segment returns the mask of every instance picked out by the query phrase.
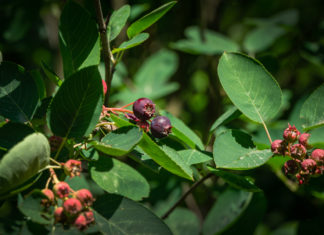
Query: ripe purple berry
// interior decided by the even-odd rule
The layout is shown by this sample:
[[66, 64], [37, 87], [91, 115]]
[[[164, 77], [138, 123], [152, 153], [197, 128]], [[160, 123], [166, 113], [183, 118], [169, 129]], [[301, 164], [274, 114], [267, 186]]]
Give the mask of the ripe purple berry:
[[172, 128], [170, 120], [167, 117], [163, 116], [158, 116], [152, 120], [151, 127], [151, 132], [154, 137], [158, 138], [162, 138], [168, 136], [171, 132], [171, 128]]
[[141, 98], [137, 100], [136, 100], [133, 105], [133, 111], [135, 116], [141, 120], [147, 120], [154, 116], [155, 110], [155, 105], [150, 99], [146, 98]]

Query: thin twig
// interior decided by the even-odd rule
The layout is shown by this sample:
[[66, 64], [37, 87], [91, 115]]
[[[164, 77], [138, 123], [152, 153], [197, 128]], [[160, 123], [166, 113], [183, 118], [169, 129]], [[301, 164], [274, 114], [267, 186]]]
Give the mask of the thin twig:
[[102, 12], [102, 8], [101, 5], [100, 0], [94, 0], [96, 13], [97, 17], [97, 22], [99, 26], [99, 30], [102, 48], [103, 57], [105, 66], [105, 79], [107, 86], [107, 90], [108, 88], [105, 98], [105, 105], [108, 106], [111, 87], [112, 76], [111, 69], [111, 58], [110, 60], [111, 53], [109, 43], [109, 39], [106, 32], [107, 30], [107, 26], [104, 19]]
[[186, 193], [182, 195], [182, 196], [168, 211], [160, 218], [165, 219], [166, 219], [181, 202], [196, 188], [203, 182], [210, 177], [214, 175], [213, 173], [208, 173], [207, 175], [202, 178], [198, 181], [194, 183]]
[[57, 165], [61, 167], [62, 165], [62, 164], [55, 160], [56, 159], [50, 158], [50, 162], [51, 161]]
[[272, 144], [272, 140], [270, 134], [264, 121], [262, 121], [263, 126], [266, 132], [268, 138], [270, 142], [270, 144]]

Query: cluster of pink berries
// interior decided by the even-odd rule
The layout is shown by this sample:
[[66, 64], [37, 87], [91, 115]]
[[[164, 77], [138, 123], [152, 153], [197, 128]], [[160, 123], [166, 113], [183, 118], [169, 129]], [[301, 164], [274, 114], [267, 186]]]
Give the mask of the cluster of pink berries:
[[[94, 200], [92, 195], [90, 191], [86, 189], [82, 189], [74, 192], [66, 182], [59, 182], [54, 185], [53, 190], [47, 189], [43, 189], [42, 192], [46, 197], [46, 199], [42, 199], [42, 205], [46, 208], [54, 205], [56, 208], [54, 214], [55, 223], [61, 223], [65, 225], [72, 225], [76, 227], [80, 230], [86, 229], [90, 224], [94, 223], [94, 217], [93, 213], [90, 208]], [[62, 206], [58, 206], [58, 200], [62, 200]]]
[[[295, 126], [288, 124], [288, 128], [285, 129], [283, 135], [283, 140], [276, 140], [272, 142], [271, 146], [271, 150], [274, 154], [286, 156], [290, 156], [292, 159], [287, 161], [284, 165], [284, 170], [286, 175], [294, 175], [298, 181], [299, 184], [303, 184], [307, 182], [313, 176], [318, 176], [324, 173], [324, 149], [315, 149], [309, 152], [306, 150], [311, 150], [312, 146], [309, 145], [308, 142], [310, 135], [309, 133], [300, 133]], [[293, 144], [298, 140], [299, 143]]]
[[149, 125], [148, 120], [152, 118], [154, 116], [155, 112], [155, 104], [150, 99], [146, 98], [140, 98], [135, 101], [133, 105], [133, 111], [134, 115], [130, 114], [127, 115], [127, 117], [134, 121], [143, 129], [147, 132], [151, 130], [152, 135], [157, 138], [162, 138], [168, 136], [171, 132], [171, 128], [172, 128], [170, 120], [167, 117], [163, 116], [157, 116], [152, 120], [151, 125], [152, 126]]

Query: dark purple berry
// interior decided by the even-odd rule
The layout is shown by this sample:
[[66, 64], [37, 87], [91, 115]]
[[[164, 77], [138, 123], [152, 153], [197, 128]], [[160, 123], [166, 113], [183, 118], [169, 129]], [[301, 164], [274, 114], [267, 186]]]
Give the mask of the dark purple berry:
[[137, 100], [136, 100], [133, 105], [133, 111], [135, 116], [141, 120], [147, 120], [154, 116], [155, 110], [155, 105], [150, 99], [146, 98], [141, 98]]
[[294, 160], [288, 160], [284, 165], [285, 174], [288, 175], [286, 174], [290, 174], [292, 175], [297, 173], [299, 169], [299, 164]]
[[168, 136], [171, 132], [171, 128], [172, 128], [170, 120], [167, 117], [163, 116], [158, 116], [152, 120], [151, 127], [151, 132], [154, 137], [158, 138], [162, 138]]

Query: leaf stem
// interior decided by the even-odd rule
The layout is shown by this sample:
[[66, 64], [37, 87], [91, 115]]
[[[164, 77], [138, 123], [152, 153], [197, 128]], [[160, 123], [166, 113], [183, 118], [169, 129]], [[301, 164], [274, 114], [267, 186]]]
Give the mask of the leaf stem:
[[105, 96], [105, 105], [108, 106], [111, 87], [112, 76], [111, 67], [111, 55], [112, 55], [110, 50], [109, 39], [106, 32], [107, 30], [107, 26], [102, 13], [102, 9], [101, 5], [100, 0], [94, 0], [95, 10], [96, 10], [97, 22], [99, 26], [100, 39], [101, 41], [103, 57], [105, 66], [105, 79], [107, 86], [107, 92]]
[[160, 218], [165, 219], [176, 209], [176, 208], [189, 194], [203, 182], [207, 179], [214, 175], [213, 173], [209, 173], [206, 175], [198, 181], [193, 184], [186, 193], [184, 193], [181, 197], [167, 212]]
[[62, 164], [55, 160], [56, 159], [50, 158], [50, 162], [51, 161], [57, 165], [61, 167], [62, 165]]
[[270, 134], [264, 121], [262, 121], [262, 124], [264, 128], [270, 143], [270, 146], [272, 144], [272, 140]]

